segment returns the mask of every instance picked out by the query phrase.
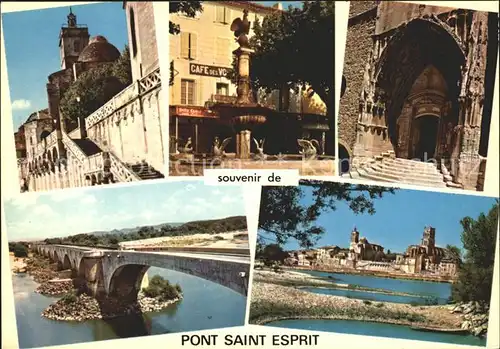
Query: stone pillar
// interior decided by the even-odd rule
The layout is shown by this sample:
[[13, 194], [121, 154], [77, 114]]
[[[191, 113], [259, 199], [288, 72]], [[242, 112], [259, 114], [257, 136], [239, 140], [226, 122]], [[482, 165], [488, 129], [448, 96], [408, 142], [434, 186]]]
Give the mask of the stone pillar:
[[240, 159], [249, 159], [251, 154], [250, 152], [251, 138], [251, 131], [249, 130], [242, 130], [237, 133], [236, 138], [236, 157]]
[[237, 97], [236, 104], [251, 104], [252, 100], [250, 81], [249, 75], [250, 63], [250, 53], [256, 52], [250, 48], [240, 47], [236, 50], [232, 52], [237, 56], [238, 64], [238, 78]]

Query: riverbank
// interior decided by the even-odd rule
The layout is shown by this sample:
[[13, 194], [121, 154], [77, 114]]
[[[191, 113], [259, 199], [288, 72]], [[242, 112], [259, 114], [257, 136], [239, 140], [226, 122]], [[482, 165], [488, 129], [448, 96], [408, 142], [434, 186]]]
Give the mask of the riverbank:
[[9, 254], [10, 259], [11, 271], [14, 273], [26, 273], [27, 270], [26, 257], [15, 257], [13, 253]]
[[250, 314], [250, 323], [260, 325], [275, 321], [289, 319], [333, 319], [370, 321], [421, 327], [429, 327], [446, 330], [459, 330], [461, 326], [460, 318], [449, 312], [448, 306], [412, 306], [407, 304], [365, 301], [339, 296], [325, 295], [306, 292], [296, 288], [261, 282], [254, 280], [252, 288], [252, 298]]
[[26, 273], [31, 276], [38, 285], [34, 292], [47, 296], [56, 296], [61, 298], [54, 303], [50, 305], [42, 312], [41, 316], [52, 320], [67, 321], [82, 321], [96, 319], [108, 319], [136, 313], [136, 314], [160, 311], [182, 299], [181, 293], [174, 299], [163, 301], [158, 298], [146, 297], [142, 291], [138, 295], [137, 301], [133, 304], [125, 303], [118, 299], [112, 298], [107, 298], [98, 300], [78, 291], [78, 280], [73, 278], [66, 278], [62, 275], [67, 275], [69, 271], [56, 271], [56, 264], [51, 262], [48, 258], [36, 254], [24, 260]]
[[[250, 323], [260, 325], [280, 320], [315, 319], [355, 320], [385, 323], [410, 326], [414, 330], [459, 333], [469, 332], [475, 336], [485, 336], [487, 332], [489, 306], [475, 302], [463, 304], [443, 305], [422, 305], [354, 299], [342, 296], [321, 294], [301, 290], [305, 287], [326, 288], [341, 288], [328, 279], [294, 271], [286, 270], [276, 273], [271, 271], [255, 270], [253, 278], [252, 297], [250, 317]], [[396, 295], [401, 293], [385, 290], [380, 292], [375, 289], [350, 287], [354, 285], [348, 285], [347, 290], [389, 294]], [[300, 284], [310, 284], [305, 286]]]
[[384, 278], [395, 279], [408, 280], [421, 281], [443, 283], [453, 283], [456, 281], [452, 278], [432, 276], [415, 274], [397, 273], [392, 273], [381, 271], [373, 271], [361, 270], [342, 268], [335, 269], [316, 267], [303, 267], [295, 266], [293, 267], [283, 267], [284, 270], [292, 270], [313, 271], [331, 273], [352, 275], [369, 276]]
[[290, 287], [294, 287], [298, 289], [312, 287], [320, 289], [329, 289], [346, 290], [359, 291], [397, 296], [406, 296], [422, 298], [428, 298], [421, 295], [403, 292], [399, 292], [376, 288], [365, 287], [353, 284], [339, 283], [337, 278], [332, 277], [326, 278], [322, 277], [318, 277], [308, 274], [290, 270], [282, 270], [281, 272], [277, 272], [264, 270], [255, 270], [253, 277], [253, 281], [260, 281], [277, 285]]

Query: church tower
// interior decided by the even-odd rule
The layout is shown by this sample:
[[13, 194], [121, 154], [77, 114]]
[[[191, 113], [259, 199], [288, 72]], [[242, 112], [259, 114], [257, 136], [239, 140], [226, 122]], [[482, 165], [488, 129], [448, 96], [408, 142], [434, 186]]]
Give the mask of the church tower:
[[59, 39], [59, 43], [61, 60], [61, 68], [64, 69], [72, 68], [73, 64], [77, 61], [80, 54], [84, 48], [88, 45], [90, 36], [86, 25], [81, 25], [77, 24], [77, 19], [70, 6], [70, 11], [67, 17], [67, 24], [61, 28]]
[[424, 246], [427, 248], [427, 251], [434, 249], [435, 245], [435, 228], [428, 226], [430, 227], [425, 227], [423, 235], [422, 244]]
[[356, 245], [359, 241], [359, 232], [358, 232], [356, 227], [354, 227], [353, 231], [351, 233], [351, 243], [356, 243]]

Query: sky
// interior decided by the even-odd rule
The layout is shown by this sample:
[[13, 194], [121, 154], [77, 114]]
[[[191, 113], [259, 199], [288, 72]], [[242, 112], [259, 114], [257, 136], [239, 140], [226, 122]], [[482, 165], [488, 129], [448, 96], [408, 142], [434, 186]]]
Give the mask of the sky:
[[26, 193], [4, 201], [8, 241], [40, 239], [51, 237], [60, 237], [95, 231], [104, 231], [165, 223], [181, 223], [190, 221], [222, 218], [241, 215], [246, 215], [243, 196], [241, 187], [231, 186], [209, 186], [200, 181], [176, 181], [172, 182], [143, 183], [134, 186], [118, 187], [113, 186], [107, 187], [98, 186], [85, 188], [65, 189], [42, 194]]
[[[433, 226], [436, 230], [436, 245], [442, 247], [451, 244], [462, 249], [461, 236], [462, 228], [459, 221], [466, 216], [476, 219], [481, 212], [487, 213], [495, 202], [495, 198], [468, 195], [446, 194], [435, 192], [400, 189], [393, 194], [388, 194], [382, 198], [375, 201], [375, 214], [354, 214], [344, 202], [339, 203], [336, 211], [323, 214], [317, 219], [317, 224], [325, 228], [325, 233], [315, 246], [319, 247], [329, 245], [336, 245], [343, 248], [349, 248], [350, 234], [355, 226], [359, 232], [361, 237], [366, 237], [370, 243], [382, 245], [387, 253], [388, 248], [392, 252], [404, 252], [409, 245], [420, 243], [425, 226]], [[299, 248], [297, 241], [290, 241], [283, 247], [287, 250], [294, 250]], [[301, 203], [309, 203], [310, 196], [306, 195]]]
[[[69, 7], [58, 7], [48, 9], [2, 13], [2, 21], [12, 110], [14, 131], [26, 120], [31, 113], [48, 107], [46, 87], [47, 79], [50, 74], [60, 70], [60, 57], [58, 43], [61, 26], [67, 23], [67, 16], [69, 12]], [[72, 6], [72, 11], [77, 17], [77, 24], [87, 24], [90, 36], [103, 35], [115, 46], [121, 51], [128, 42], [126, 18], [121, 1], [117, 2], [102, 3]]]

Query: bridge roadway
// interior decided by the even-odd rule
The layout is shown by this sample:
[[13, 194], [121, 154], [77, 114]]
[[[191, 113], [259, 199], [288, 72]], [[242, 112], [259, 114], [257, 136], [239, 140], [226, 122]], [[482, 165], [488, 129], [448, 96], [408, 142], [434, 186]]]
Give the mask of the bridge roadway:
[[177, 249], [173, 251], [146, 251], [124, 250], [108, 250], [89, 247], [61, 245], [40, 245], [33, 246], [35, 251], [49, 257], [59, 265], [60, 269], [71, 269], [87, 281], [88, 292], [96, 296], [100, 294], [136, 298], [143, 277], [149, 267], [157, 267], [176, 271], [196, 276], [220, 284], [247, 297], [248, 282], [251, 258], [249, 254], [234, 253], [226, 255], [218, 248], [218, 253], [210, 252], [205, 249], [200, 252], [195, 252], [191, 246], [187, 252]]

